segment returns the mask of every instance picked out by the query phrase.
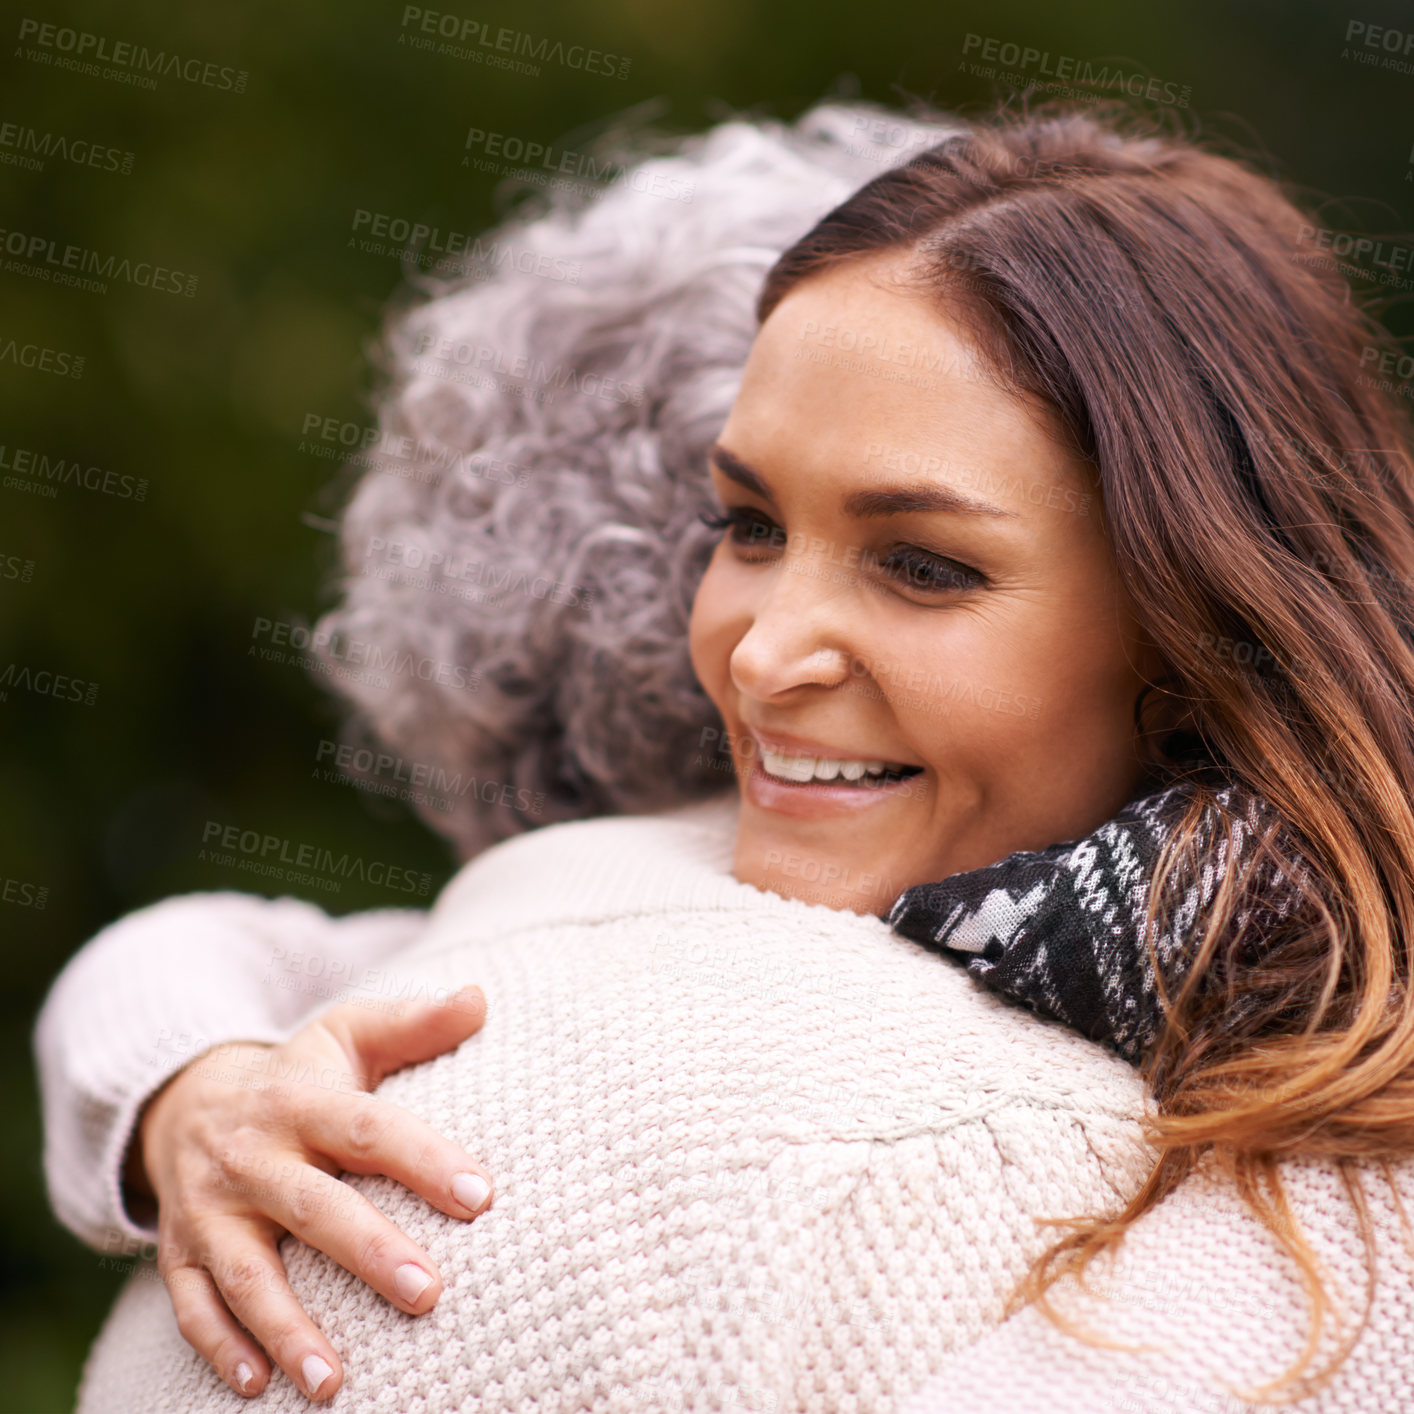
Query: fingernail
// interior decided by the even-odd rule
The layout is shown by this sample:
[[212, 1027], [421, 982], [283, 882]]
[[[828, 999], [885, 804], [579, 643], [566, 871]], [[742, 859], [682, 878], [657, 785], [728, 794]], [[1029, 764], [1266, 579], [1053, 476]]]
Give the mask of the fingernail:
[[395, 1285], [399, 1293], [408, 1304], [414, 1304], [432, 1282], [431, 1276], [417, 1265], [410, 1263], [405, 1263], [396, 1268], [394, 1274]]
[[243, 1393], [248, 1390], [254, 1378], [253, 1368], [246, 1362], [242, 1361], [237, 1364], [235, 1374], [236, 1382]]
[[311, 1354], [302, 1361], [301, 1369], [309, 1394], [316, 1395], [322, 1385], [333, 1373], [332, 1367], [321, 1357]]
[[485, 1179], [478, 1174], [470, 1172], [460, 1172], [453, 1177], [451, 1188], [455, 1199], [464, 1207], [473, 1211], [480, 1209], [490, 1195], [490, 1186]]
[[454, 1010], [462, 1012], [470, 1012], [474, 1010], [482, 998], [481, 989], [475, 984], [471, 984], [462, 988], [449, 999], [449, 1006]]

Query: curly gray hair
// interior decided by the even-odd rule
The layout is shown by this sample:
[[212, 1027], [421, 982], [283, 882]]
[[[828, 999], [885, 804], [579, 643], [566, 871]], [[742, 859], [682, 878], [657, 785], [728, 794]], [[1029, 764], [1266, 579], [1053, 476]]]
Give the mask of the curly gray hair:
[[731, 784], [717, 749], [720, 718], [694, 676], [687, 648], [688, 613], [714, 540], [698, 516], [713, 504], [704, 454], [726, 419], [755, 330], [754, 301], [765, 273], [781, 252], [871, 176], [960, 130], [930, 110], [914, 118], [861, 102], [818, 104], [792, 124], [735, 118], [662, 151], [663, 139], [617, 141], [613, 182], [588, 202], [554, 189], [477, 242], [469, 275], [423, 284], [429, 297], [390, 317], [383, 346], [389, 386], [378, 407], [377, 446], [352, 460], [362, 471], [341, 520], [342, 602], [319, 621], [313, 639], [326, 671], [350, 706], [343, 759], [359, 764], [367, 749], [409, 756], [419, 812], [467, 858], [497, 839], [550, 821], [668, 808]]

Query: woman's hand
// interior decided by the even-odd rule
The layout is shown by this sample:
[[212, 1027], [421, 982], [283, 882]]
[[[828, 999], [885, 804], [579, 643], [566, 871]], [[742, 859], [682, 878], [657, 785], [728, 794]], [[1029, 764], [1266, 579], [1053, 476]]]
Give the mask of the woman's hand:
[[324, 1252], [404, 1311], [421, 1315], [436, 1303], [443, 1287], [433, 1261], [367, 1199], [333, 1176], [342, 1170], [392, 1177], [450, 1216], [468, 1219], [488, 1206], [490, 1179], [465, 1152], [408, 1111], [368, 1093], [386, 1074], [452, 1049], [481, 1027], [487, 1006], [481, 990], [471, 986], [444, 1003], [403, 1004], [397, 1013], [376, 1011], [352, 1002], [334, 1006], [283, 1045], [238, 1042], [217, 1047], [188, 1064], [150, 1101], [139, 1126], [128, 1174], [158, 1202], [158, 1262], [183, 1336], [233, 1389], [250, 1396], [264, 1390], [270, 1373], [264, 1350], [304, 1393], [326, 1400], [343, 1382], [339, 1355], [300, 1306], [288, 1283], [277, 1245], [286, 1231]]

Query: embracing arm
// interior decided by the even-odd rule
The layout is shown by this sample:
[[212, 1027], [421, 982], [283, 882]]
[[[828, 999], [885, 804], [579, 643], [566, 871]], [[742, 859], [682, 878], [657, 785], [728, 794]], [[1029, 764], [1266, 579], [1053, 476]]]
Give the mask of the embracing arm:
[[[899, 1414], [1014, 1414], [1090, 1414], [1099, 1410], [1132, 1410], [1150, 1414], [1245, 1414], [1255, 1406], [1241, 1396], [1284, 1374], [1302, 1352], [1311, 1316], [1297, 1266], [1224, 1178], [1200, 1171], [1133, 1225], [1113, 1262], [1098, 1258], [1085, 1279], [1093, 1294], [1081, 1294], [1069, 1278], [1054, 1287], [1055, 1307], [1091, 1335], [1133, 1347], [1125, 1351], [1066, 1334], [1034, 1307], [1029, 1307], [948, 1362]], [[1414, 1261], [1390, 1187], [1378, 1169], [1361, 1170], [1377, 1254], [1378, 1280], [1368, 1325], [1329, 1383], [1282, 1407], [1294, 1414], [1380, 1414], [1391, 1408], [1414, 1408], [1414, 1347], [1407, 1334], [1414, 1320]], [[1340, 1335], [1350, 1337], [1364, 1309], [1367, 1283], [1355, 1210], [1333, 1165], [1314, 1160], [1283, 1163], [1282, 1178], [1297, 1221], [1331, 1281]], [[1328, 1315], [1319, 1355], [1307, 1373], [1323, 1372], [1337, 1349]], [[1407, 1174], [1397, 1179], [1404, 1204], [1413, 1196]]]
[[427, 921], [421, 909], [386, 909], [333, 918], [311, 903], [228, 892], [179, 896], [137, 911], [102, 930], [70, 960], [52, 985], [38, 1018], [34, 1038], [45, 1131], [44, 1163], [51, 1204], [60, 1220], [84, 1242], [103, 1251], [130, 1250], [157, 1240], [156, 1213], [126, 1208], [123, 1172], [139, 1112], [165, 1081], [208, 1047], [227, 1041], [283, 1042], [343, 988], [361, 981], [368, 970], [410, 944]]

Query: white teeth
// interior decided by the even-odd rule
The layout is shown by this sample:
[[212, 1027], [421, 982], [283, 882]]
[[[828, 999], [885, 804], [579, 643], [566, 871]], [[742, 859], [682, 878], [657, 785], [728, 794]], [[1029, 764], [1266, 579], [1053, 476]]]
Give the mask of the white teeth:
[[779, 758], [780, 768], [777, 773], [787, 779], [803, 783], [812, 779], [816, 764], [815, 757], [787, 757], [783, 756]]
[[762, 765], [768, 775], [796, 783], [806, 783], [813, 780], [829, 781], [841, 777], [850, 782], [860, 781], [865, 775], [882, 776], [888, 769], [899, 771], [909, 769], [897, 763], [887, 763], [881, 760], [854, 759], [850, 760], [818, 758], [788, 754], [771, 749], [763, 744], [761, 748]]

